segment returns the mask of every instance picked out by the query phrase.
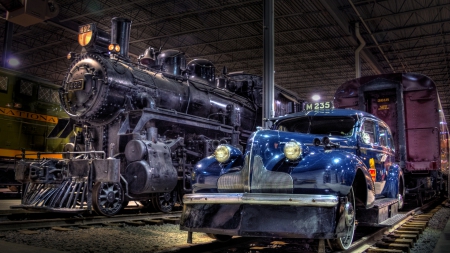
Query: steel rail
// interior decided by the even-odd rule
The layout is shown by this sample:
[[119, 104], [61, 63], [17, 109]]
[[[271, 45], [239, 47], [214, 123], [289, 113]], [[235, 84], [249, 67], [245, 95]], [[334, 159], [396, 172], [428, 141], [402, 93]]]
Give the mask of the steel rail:
[[365, 236], [358, 240], [353, 242], [350, 248], [344, 252], [350, 253], [351, 252], [364, 252], [381, 240], [385, 234], [394, 232], [396, 230], [415, 216], [412, 215], [422, 214], [424, 210], [436, 204], [443, 199], [438, 198], [434, 200], [424, 204], [422, 207], [418, 207], [405, 213], [404, 218], [399, 220], [393, 225], [382, 228], [376, 232], [367, 236]]
[[42, 228], [57, 227], [74, 226], [87, 225], [117, 222], [133, 221], [150, 219], [173, 218], [179, 218], [182, 212], [178, 212], [164, 213], [140, 214], [128, 215], [118, 215], [110, 217], [101, 216], [85, 217], [62, 218], [52, 219], [33, 220], [15, 221], [8, 221], [0, 222], [0, 231], [17, 230], [31, 229]]

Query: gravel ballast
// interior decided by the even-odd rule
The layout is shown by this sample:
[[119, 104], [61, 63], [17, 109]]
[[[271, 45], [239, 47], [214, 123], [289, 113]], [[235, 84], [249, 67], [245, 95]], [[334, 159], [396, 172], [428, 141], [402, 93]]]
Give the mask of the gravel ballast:
[[[0, 239], [8, 242], [29, 245], [37, 247], [48, 248], [62, 251], [73, 252], [156, 252], [168, 250], [179, 247], [186, 246], [187, 232], [179, 230], [179, 225], [167, 224], [161, 225], [150, 225], [134, 227], [135, 226], [94, 226], [84, 229], [74, 227], [70, 227], [72, 231], [59, 231], [51, 229], [45, 229], [33, 230], [39, 233], [25, 233], [22, 231], [0, 231]], [[205, 243], [214, 241], [203, 233], [193, 233], [193, 244]]]
[[[147, 253], [155, 252], [170, 251], [174, 249], [187, 246], [187, 232], [179, 230], [179, 225], [168, 224], [158, 225], [132, 226], [126, 224], [119, 226], [107, 226], [97, 225], [84, 228], [74, 227], [67, 227], [71, 230], [63, 229], [43, 229], [23, 231], [0, 231], [0, 239], [8, 242], [58, 250], [70, 252], [149, 252]], [[413, 247], [410, 252], [415, 253], [433, 252], [437, 242], [450, 216], [450, 208], [443, 206], [430, 220], [428, 226]], [[202, 233], [193, 233], [193, 243], [198, 244], [207, 243], [214, 240]]]
[[443, 231], [450, 216], [450, 209], [447, 205], [447, 207], [443, 207], [437, 212], [433, 216], [430, 220], [426, 229], [424, 230], [419, 239], [409, 253], [418, 253], [433, 252], [434, 249], [442, 232]]

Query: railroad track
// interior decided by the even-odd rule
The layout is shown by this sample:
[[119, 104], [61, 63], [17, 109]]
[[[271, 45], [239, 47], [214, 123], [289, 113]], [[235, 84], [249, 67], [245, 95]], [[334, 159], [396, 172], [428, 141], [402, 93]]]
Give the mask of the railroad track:
[[133, 225], [138, 226], [147, 224], [154, 225], [165, 223], [178, 224], [181, 212], [164, 213], [129, 214], [118, 215], [111, 217], [100, 216], [84, 217], [59, 218], [51, 219], [22, 220], [16, 221], [0, 221], [0, 231], [17, 230], [23, 230], [43, 228], [55, 228], [73, 226], [82, 226], [98, 224], [114, 225], [120, 223], [126, 223], [129, 225]]
[[447, 201], [442, 201], [442, 199], [437, 199], [428, 203], [423, 206], [410, 211], [407, 214], [403, 219], [399, 220], [394, 224], [381, 229], [373, 233], [354, 242], [351, 247], [347, 252], [365, 252], [369, 253], [384, 252], [398, 253], [405, 252], [409, 252], [421, 235], [427, 226], [429, 221], [433, 216], [442, 206]]
[[[356, 233], [359, 233], [359, 239], [356, 239], [349, 250], [340, 252], [359, 252], [373, 253], [380, 252], [390, 252], [394, 253], [407, 252], [413, 247], [426, 227], [429, 221], [433, 216], [442, 206], [442, 200], [436, 200], [428, 203], [421, 207], [403, 213], [389, 225], [381, 225], [373, 227], [358, 227]], [[171, 248], [170, 252], [176, 252], [180, 253], [189, 252], [233, 252], [237, 253], [244, 252], [259, 252], [263, 251], [278, 252], [302, 252], [307, 253], [324, 252], [332, 252], [326, 241], [322, 243], [318, 240], [296, 239], [249, 238], [239, 237], [234, 237], [230, 241], [223, 243], [215, 241], [214, 242], [194, 245], [187, 244], [175, 251]]]
[[[438, 202], [431, 202], [421, 208], [402, 213], [402, 219], [398, 220], [395, 224], [383, 227], [371, 227], [370, 229], [358, 227], [357, 231], [358, 237], [351, 248], [347, 252], [408, 252], [420, 236], [428, 221], [437, 210], [436, 206], [441, 206], [442, 200]], [[75, 227], [83, 228], [90, 227], [98, 227], [113, 226], [136, 227], [136, 234], [142, 234], [140, 225], [144, 232], [151, 228], [145, 225], [159, 225], [165, 223], [178, 224], [180, 212], [167, 213], [130, 214], [107, 217], [100, 216], [68, 218], [16, 221], [0, 222], [0, 230], [19, 230], [22, 234], [43, 233], [48, 228], [59, 231], [69, 231]], [[321, 244], [319, 240], [297, 239], [249, 238], [241, 237], [235, 237], [226, 243], [216, 241], [206, 240], [204, 235], [198, 232], [194, 240], [194, 244], [186, 244], [185, 237], [187, 241], [187, 234], [177, 233], [182, 237], [167, 252], [232, 252], [236, 253], [263, 252], [302, 252], [306, 253], [319, 252], [332, 252], [325, 242]], [[171, 234], [176, 230], [178, 226], [172, 226]], [[165, 252], [161, 247], [161, 251], [150, 252]]]

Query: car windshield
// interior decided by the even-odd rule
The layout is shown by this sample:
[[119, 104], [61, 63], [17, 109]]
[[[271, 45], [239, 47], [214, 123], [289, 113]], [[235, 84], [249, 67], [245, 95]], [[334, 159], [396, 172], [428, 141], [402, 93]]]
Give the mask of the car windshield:
[[311, 134], [322, 134], [340, 136], [352, 136], [354, 127], [356, 121], [355, 118], [347, 116], [307, 116], [305, 117], [295, 118], [291, 119], [287, 119], [278, 123], [276, 129], [282, 131], [295, 132]]

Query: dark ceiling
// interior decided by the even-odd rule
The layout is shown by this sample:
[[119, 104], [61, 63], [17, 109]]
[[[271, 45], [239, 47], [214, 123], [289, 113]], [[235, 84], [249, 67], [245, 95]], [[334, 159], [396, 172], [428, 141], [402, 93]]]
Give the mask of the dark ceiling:
[[[355, 78], [355, 50], [359, 44], [355, 31], [355, 23], [359, 22], [361, 34], [366, 43], [361, 55], [361, 75], [398, 72], [417, 72], [430, 76], [437, 84], [446, 115], [450, 116], [449, 79], [450, 3], [446, 0], [275, 0], [275, 82], [298, 93], [301, 97], [310, 100], [311, 94], [320, 94], [324, 100], [332, 100], [336, 88], [345, 81]], [[229, 72], [242, 71], [262, 76], [263, 64], [263, 0], [240, 1], [236, 0], [55, 0], [60, 12], [56, 17], [28, 27], [13, 25], [12, 54], [18, 56], [22, 63], [17, 69], [61, 83], [69, 64], [65, 57], [69, 51], [80, 51], [77, 41], [77, 25], [95, 22], [102, 29], [109, 30], [112, 17], [125, 17], [132, 20], [130, 53], [134, 61], [149, 46], [166, 49], [177, 49], [185, 52], [188, 59], [205, 58], [214, 62], [218, 75], [223, 66], [227, 66]], [[4, 33], [6, 21], [6, 6], [0, 6], [0, 34]]]

